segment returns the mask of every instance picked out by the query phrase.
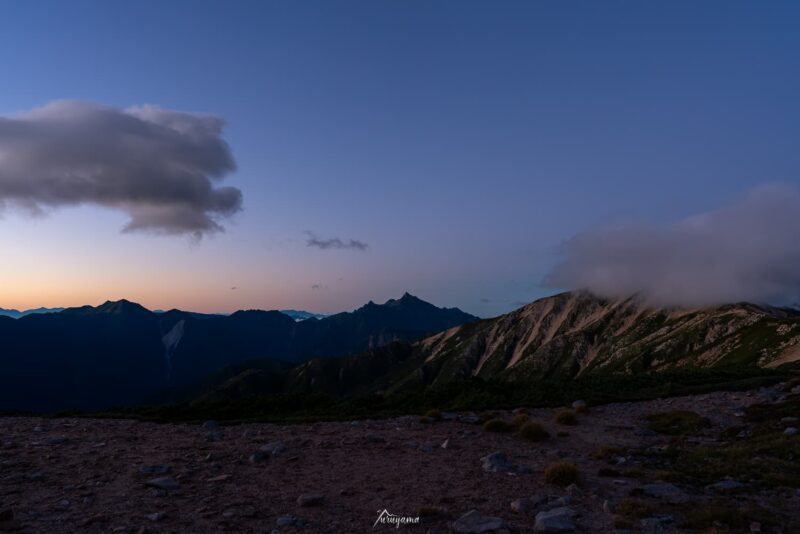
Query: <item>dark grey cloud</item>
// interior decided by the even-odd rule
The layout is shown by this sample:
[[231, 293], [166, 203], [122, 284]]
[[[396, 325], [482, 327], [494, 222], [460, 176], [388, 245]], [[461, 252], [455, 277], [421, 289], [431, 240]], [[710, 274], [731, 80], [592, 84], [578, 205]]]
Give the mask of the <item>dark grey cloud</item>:
[[796, 302], [800, 292], [800, 187], [786, 184], [773, 184], [752, 189], [731, 205], [666, 226], [636, 226], [587, 232], [574, 237], [564, 244], [565, 259], [547, 276], [546, 283], [552, 287], [589, 290], [600, 295], [619, 296], [638, 294], [654, 305], [681, 306], [699, 306], [743, 301], [780, 304]]
[[348, 239], [344, 240], [338, 237], [328, 238], [321, 238], [312, 232], [306, 232], [307, 237], [306, 244], [309, 247], [314, 247], [322, 250], [335, 249], [347, 249], [365, 251], [369, 249], [369, 245], [361, 241], [353, 239]]
[[486, 304], [491, 302], [491, 300], [487, 298], [482, 298], [481, 297], [480, 302]]
[[221, 137], [224, 121], [218, 117], [173, 111], [153, 106], [119, 109], [85, 102], [58, 101], [19, 115], [0, 117], [0, 208], [13, 205], [37, 214], [62, 206], [97, 205], [122, 211], [131, 217], [123, 231], [146, 231], [165, 234], [190, 234], [198, 237], [223, 230], [220, 221], [242, 210], [242, 195], [240, 189], [215, 185], [236, 167], [228, 145]]

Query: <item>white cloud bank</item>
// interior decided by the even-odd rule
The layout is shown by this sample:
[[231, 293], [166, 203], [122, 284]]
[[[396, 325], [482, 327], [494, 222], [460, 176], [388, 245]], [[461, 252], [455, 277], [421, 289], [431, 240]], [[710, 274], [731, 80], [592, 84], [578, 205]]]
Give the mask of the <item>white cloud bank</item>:
[[800, 187], [787, 184], [772, 184], [752, 189], [731, 205], [664, 226], [635, 226], [586, 232], [574, 237], [564, 244], [565, 259], [553, 269], [545, 282], [552, 287], [589, 290], [603, 296], [624, 296], [639, 294], [650, 304], [668, 306], [702, 306], [743, 301], [779, 304], [797, 303], [800, 295]]

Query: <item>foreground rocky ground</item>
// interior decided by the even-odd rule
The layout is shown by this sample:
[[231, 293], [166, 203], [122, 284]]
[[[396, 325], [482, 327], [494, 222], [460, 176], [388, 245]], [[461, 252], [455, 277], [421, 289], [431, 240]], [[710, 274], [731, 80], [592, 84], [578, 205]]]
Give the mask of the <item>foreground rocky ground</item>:
[[[582, 408], [579, 403], [575, 422], [551, 409], [481, 414], [430, 414], [430, 418], [411, 416], [387, 420], [286, 425], [250, 424], [231, 426], [145, 423], [126, 420], [62, 419], [18, 417], [0, 418], [0, 531], [63, 533], [86, 532], [362, 532], [398, 530], [391, 521], [375, 524], [383, 509], [396, 516], [420, 517], [419, 523], [400, 526], [398, 531], [421, 532], [727, 532], [799, 532], [800, 498], [796, 484], [797, 419], [786, 413], [795, 409], [800, 387], [781, 385], [748, 392], [729, 392]], [[528, 421], [538, 422], [551, 437], [544, 439], [531, 424], [522, 436], [519, 431]]]

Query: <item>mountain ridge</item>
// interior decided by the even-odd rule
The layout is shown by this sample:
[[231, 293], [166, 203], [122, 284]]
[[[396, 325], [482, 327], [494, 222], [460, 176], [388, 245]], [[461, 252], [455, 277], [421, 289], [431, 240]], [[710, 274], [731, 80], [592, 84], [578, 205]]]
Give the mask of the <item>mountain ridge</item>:
[[800, 312], [793, 309], [742, 303], [690, 309], [648, 307], [635, 297], [607, 299], [579, 291], [545, 297], [502, 316], [459, 325], [413, 343], [396, 343], [344, 358], [321, 360], [313, 359], [290, 370], [285, 378], [283, 393], [322, 392], [341, 395], [426, 389], [475, 378], [491, 381], [538, 384], [547, 381], [609, 376], [631, 376], [694, 368], [721, 369], [745, 366], [772, 368], [800, 361]]
[[55, 314], [37, 314], [15, 319], [0, 317], [0, 335], [4, 348], [0, 355], [0, 409], [31, 409], [100, 408], [116, 403], [129, 405], [168, 387], [183, 387], [202, 382], [207, 376], [228, 366], [255, 359], [278, 360], [294, 364], [313, 358], [341, 356], [383, 346], [394, 341], [414, 341], [445, 328], [478, 319], [459, 310], [441, 309], [418, 299], [391, 306], [377, 305], [320, 319], [299, 321], [277, 310], [241, 310], [229, 315], [207, 315], [177, 310], [155, 313], [136, 303], [122, 299], [93, 306], [80, 306]]

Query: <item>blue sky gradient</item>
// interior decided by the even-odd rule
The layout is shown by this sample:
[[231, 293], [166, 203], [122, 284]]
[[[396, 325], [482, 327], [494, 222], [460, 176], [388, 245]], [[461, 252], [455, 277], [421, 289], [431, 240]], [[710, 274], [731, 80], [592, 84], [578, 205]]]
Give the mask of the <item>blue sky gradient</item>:
[[[340, 2], [80, 2], [36, 2], [0, 4], [0, 115], [11, 115], [61, 99], [77, 99], [119, 107], [148, 104], [221, 116], [239, 169], [225, 182], [242, 189], [245, 209], [226, 225], [228, 232], [194, 243], [181, 238], [119, 233], [125, 216], [95, 207], [58, 210], [38, 220], [7, 211], [0, 221], [0, 245], [6, 252], [0, 271], [10, 288], [0, 290], [0, 307], [61, 306], [125, 297], [155, 308], [183, 307], [204, 311], [229, 311], [239, 308], [303, 308], [329, 313], [411, 292], [429, 300], [484, 316], [497, 315], [557, 289], [543, 286], [565, 240], [588, 229], [624, 223], [666, 223], [719, 207], [753, 186], [767, 182], [800, 183], [800, 4], [793, 2]], [[369, 243], [369, 250], [307, 248], [305, 232]]]

